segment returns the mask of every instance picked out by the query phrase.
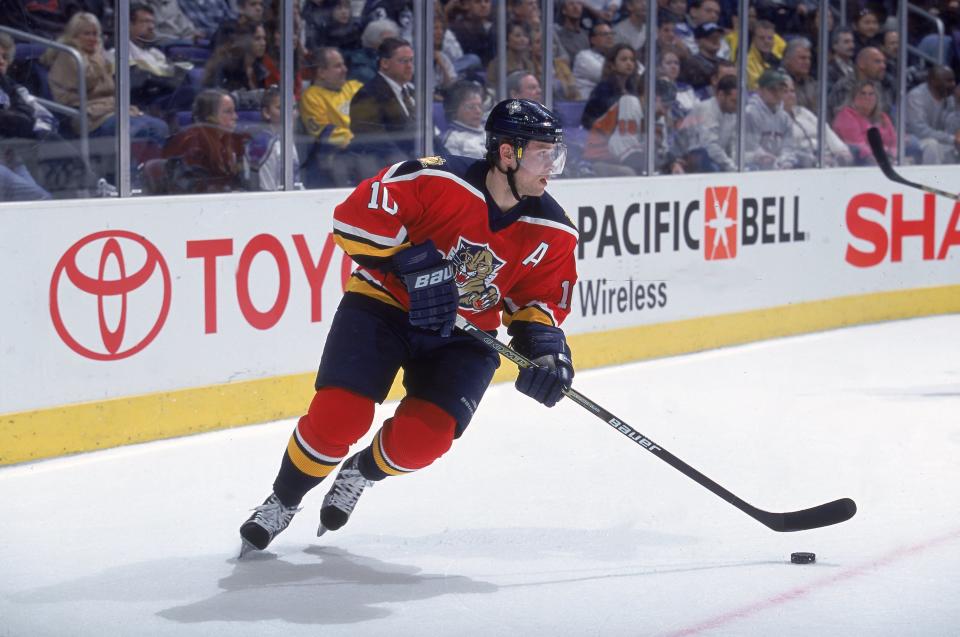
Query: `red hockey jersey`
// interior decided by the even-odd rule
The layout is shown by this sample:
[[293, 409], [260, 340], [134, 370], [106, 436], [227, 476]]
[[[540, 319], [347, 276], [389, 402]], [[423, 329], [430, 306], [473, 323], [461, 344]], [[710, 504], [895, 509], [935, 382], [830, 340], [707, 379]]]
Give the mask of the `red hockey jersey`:
[[579, 233], [555, 200], [548, 193], [539, 198], [527, 197], [505, 214], [486, 191], [485, 182], [488, 167], [485, 161], [433, 157], [394, 164], [362, 183], [334, 210], [334, 240], [360, 265], [349, 281], [346, 291], [364, 294], [404, 310], [408, 307], [408, 294], [402, 281], [392, 271], [391, 256], [410, 246], [430, 240], [456, 265], [461, 314], [484, 330], [493, 330], [502, 322], [529, 321], [558, 327], [569, 313], [572, 293], [577, 279], [575, 252]]

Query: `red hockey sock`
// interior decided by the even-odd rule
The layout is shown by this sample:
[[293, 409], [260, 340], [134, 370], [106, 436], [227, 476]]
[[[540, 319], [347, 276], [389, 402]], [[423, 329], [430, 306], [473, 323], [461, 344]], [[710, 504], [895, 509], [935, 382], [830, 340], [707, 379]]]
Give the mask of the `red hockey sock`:
[[370, 449], [377, 470], [384, 475], [398, 475], [411, 472], [427, 466], [440, 457], [450, 448], [453, 440], [456, 422], [452, 416], [436, 405], [427, 401], [408, 397], [402, 401], [394, 416], [387, 421], [375, 437]]
[[317, 391], [306, 414], [299, 421], [297, 431], [303, 443], [323, 455], [341, 459], [346, 456], [348, 449], [368, 431], [373, 421], [375, 404], [373, 400], [347, 390], [335, 387], [324, 387]]
[[289, 440], [273, 490], [286, 506], [297, 506], [303, 495], [331, 473], [348, 452], [350, 446], [366, 433], [373, 421], [375, 405], [373, 400], [346, 390], [334, 387], [325, 387], [317, 391], [306, 415], [300, 418], [297, 426]]

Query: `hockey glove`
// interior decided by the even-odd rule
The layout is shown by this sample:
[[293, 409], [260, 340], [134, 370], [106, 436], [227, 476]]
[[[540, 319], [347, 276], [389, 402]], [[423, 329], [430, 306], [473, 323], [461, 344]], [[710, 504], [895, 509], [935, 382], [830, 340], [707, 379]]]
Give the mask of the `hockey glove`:
[[562, 329], [534, 323], [523, 323], [514, 336], [510, 344], [518, 352], [530, 359], [537, 367], [521, 368], [515, 385], [516, 389], [548, 407], [553, 407], [563, 396], [563, 390], [570, 388], [574, 375], [571, 356]]
[[459, 301], [459, 291], [454, 279], [455, 269], [451, 261], [442, 257], [431, 240], [412, 246], [394, 255], [393, 263], [409, 294], [409, 321], [413, 326], [436, 330], [444, 337], [450, 336], [454, 328]]

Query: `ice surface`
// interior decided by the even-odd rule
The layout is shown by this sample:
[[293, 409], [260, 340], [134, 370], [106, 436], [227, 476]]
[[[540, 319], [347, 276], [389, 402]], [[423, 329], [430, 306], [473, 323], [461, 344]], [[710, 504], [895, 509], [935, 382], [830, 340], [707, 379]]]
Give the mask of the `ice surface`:
[[[858, 516], [838, 526], [787, 535], [772, 532], [702, 488], [568, 400], [549, 411], [504, 385], [492, 388], [469, 430], [449, 454], [427, 470], [382, 482], [365, 493], [351, 522], [341, 531], [315, 538], [323, 486], [311, 493], [289, 529], [257, 558], [236, 562], [239, 524], [268, 493], [293, 420], [0, 469], [0, 636], [135, 635], [536, 635], [957, 635], [960, 618], [960, 315], [854, 328], [582, 373], [574, 386], [662, 446], [756, 506], [773, 511], [796, 510], [845, 496], [858, 501]], [[816, 564], [790, 565], [792, 551], [814, 551]], [[382, 421], [394, 406], [388, 404], [377, 412]]]

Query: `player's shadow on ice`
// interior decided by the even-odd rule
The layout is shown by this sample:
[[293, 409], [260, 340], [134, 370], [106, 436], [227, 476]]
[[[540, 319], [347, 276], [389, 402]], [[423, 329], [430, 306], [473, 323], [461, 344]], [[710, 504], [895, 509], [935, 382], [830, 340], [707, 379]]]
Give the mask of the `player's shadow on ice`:
[[347, 624], [388, 617], [392, 611], [382, 605], [426, 599], [443, 595], [491, 593], [499, 589], [495, 585], [461, 576], [422, 572], [415, 566], [395, 564], [352, 554], [340, 548], [312, 546], [304, 551], [319, 558], [316, 563], [294, 564], [265, 553], [236, 563], [233, 573], [217, 582], [222, 592], [208, 599], [159, 611], [157, 615], [166, 619], [183, 623], [215, 621], [259, 621], [275, 619], [298, 624]]

